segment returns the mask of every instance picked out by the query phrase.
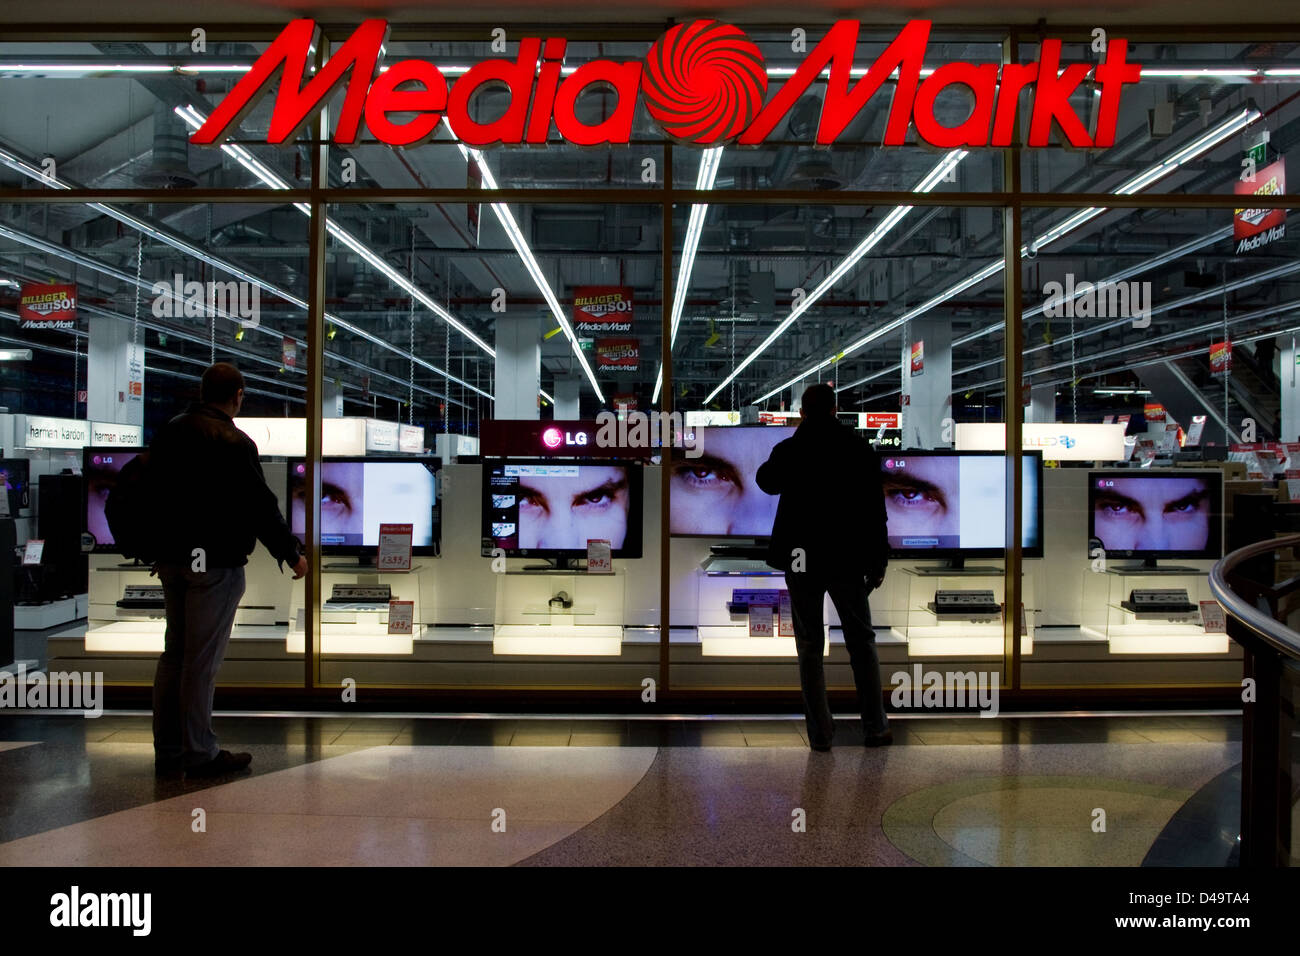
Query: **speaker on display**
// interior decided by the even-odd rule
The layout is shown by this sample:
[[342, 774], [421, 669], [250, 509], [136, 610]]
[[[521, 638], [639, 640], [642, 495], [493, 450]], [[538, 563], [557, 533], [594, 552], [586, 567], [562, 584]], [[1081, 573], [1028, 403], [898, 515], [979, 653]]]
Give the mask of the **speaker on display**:
[[0, 522], [0, 668], [5, 667], [15, 661], [14, 618], [14, 580], [16, 531], [14, 518], [2, 518]]
[[38, 521], [38, 537], [44, 540], [41, 600], [52, 600], [71, 595], [86, 593], [88, 585], [88, 557], [81, 549], [81, 537], [85, 505], [83, 477], [74, 474], [42, 475], [39, 480]]

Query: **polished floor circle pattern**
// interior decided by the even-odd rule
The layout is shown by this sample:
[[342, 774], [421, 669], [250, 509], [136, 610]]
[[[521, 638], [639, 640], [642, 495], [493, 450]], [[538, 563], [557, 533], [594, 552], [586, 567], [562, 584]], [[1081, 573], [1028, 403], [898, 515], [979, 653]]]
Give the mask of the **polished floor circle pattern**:
[[147, 721], [130, 717], [84, 730], [77, 724], [6, 722], [0, 730], [0, 772], [13, 784], [0, 793], [0, 865], [888, 865], [1139, 865], [1149, 849], [1193, 836], [1209, 802], [1227, 804], [1208, 787], [1241, 761], [1233, 718], [1151, 719], [1107, 723], [1078, 721], [900, 722], [894, 748], [865, 750], [846, 727], [829, 755], [809, 752], [797, 721], [676, 724], [445, 721], [383, 722], [304, 718], [283, 723], [228, 718], [222, 738], [255, 752], [255, 775], [213, 782], [153, 782]]

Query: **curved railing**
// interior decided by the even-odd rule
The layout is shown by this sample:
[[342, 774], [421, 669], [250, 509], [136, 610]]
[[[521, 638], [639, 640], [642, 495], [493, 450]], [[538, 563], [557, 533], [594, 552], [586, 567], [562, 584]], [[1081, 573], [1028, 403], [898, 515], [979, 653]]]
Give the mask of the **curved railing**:
[[[1247, 568], [1248, 561], [1271, 557], [1276, 551], [1300, 548], [1300, 535], [1290, 535], [1252, 544], [1232, 552], [1214, 565], [1209, 576], [1210, 591], [1226, 612], [1228, 635], [1243, 648], [1242, 737], [1240, 866], [1258, 868], [1291, 866], [1298, 857], [1292, 852], [1293, 744], [1297, 730], [1295, 701], [1300, 700], [1300, 634], [1280, 621], [1282, 599], [1300, 590], [1300, 575], [1274, 584], [1274, 561], [1260, 561], [1256, 568]], [[1253, 580], [1250, 571], [1268, 580]]]
[[[1216, 563], [1210, 572], [1209, 583], [1212, 594], [1228, 615], [1281, 654], [1300, 660], [1300, 634], [1276, 619], [1277, 601], [1300, 588], [1300, 577], [1275, 585], [1245, 580], [1235, 574], [1246, 562], [1279, 550], [1300, 547], [1300, 533], [1255, 543], [1232, 552]], [[1249, 599], [1239, 592], [1243, 589], [1251, 593]], [[1266, 612], [1258, 606], [1262, 602], [1270, 609]]]

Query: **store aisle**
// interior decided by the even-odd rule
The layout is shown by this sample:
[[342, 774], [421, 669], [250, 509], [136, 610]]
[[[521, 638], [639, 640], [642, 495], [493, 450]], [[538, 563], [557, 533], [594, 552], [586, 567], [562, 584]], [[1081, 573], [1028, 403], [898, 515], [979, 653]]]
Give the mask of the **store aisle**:
[[1230, 791], [1208, 787], [1241, 760], [1236, 717], [897, 720], [894, 748], [862, 749], [851, 721], [843, 721], [831, 754], [809, 752], [798, 720], [648, 721], [287, 718], [222, 718], [223, 744], [255, 752], [254, 774], [213, 783], [153, 779], [147, 717], [110, 716], [91, 721], [69, 718], [6, 718], [0, 722], [0, 776], [8, 782], [0, 806], [0, 865], [888, 865], [1139, 865], [1158, 842], [1170, 863], [1168, 829], [1191, 851], [1227, 854], [1212, 841], [1236, 815]]

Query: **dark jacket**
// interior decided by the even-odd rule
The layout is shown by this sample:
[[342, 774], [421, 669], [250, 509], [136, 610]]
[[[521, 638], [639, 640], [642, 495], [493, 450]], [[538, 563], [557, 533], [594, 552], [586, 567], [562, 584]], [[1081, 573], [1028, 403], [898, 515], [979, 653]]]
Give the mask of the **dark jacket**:
[[274, 493], [266, 483], [254, 441], [236, 427], [229, 416], [212, 406], [196, 403], [158, 430], [150, 449], [149, 482], [157, 497], [158, 561], [191, 565], [193, 548], [204, 548], [207, 568], [242, 567], [259, 539], [279, 562], [295, 563], [300, 551], [298, 540], [290, 533]]
[[757, 485], [766, 493], [780, 495], [766, 563], [779, 570], [790, 572], [794, 548], [803, 548], [805, 559], [804, 571], [822, 577], [843, 573], [871, 577], [883, 574], [888, 560], [887, 521], [879, 457], [869, 443], [850, 429], [831, 419], [802, 421], [793, 436], [777, 444], [756, 475]]

